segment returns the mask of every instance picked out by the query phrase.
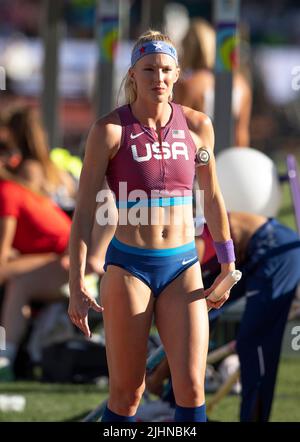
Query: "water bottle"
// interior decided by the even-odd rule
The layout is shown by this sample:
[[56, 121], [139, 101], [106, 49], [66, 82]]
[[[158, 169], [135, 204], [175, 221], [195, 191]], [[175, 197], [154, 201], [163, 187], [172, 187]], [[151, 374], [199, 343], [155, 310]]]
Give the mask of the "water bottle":
[[20, 395], [12, 395], [0, 394], [0, 412], [9, 412], [11, 411], [20, 412], [24, 411], [26, 403], [26, 399], [24, 396]]

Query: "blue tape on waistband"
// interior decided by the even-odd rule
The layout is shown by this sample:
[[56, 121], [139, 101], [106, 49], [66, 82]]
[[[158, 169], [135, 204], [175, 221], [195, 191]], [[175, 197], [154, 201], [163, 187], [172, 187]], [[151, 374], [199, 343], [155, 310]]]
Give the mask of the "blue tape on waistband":
[[156, 198], [142, 199], [138, 201], [129, 201], [125, 200], [125, 201], [120, 200], [116, 202], [117, 208], [129, 208], [133, 207], [137, 208], [142, 207], [165, 207], [181, 205], [192, 204], [193, 200], [193, 196], [178, 196], [174, 197], [164, 197]]

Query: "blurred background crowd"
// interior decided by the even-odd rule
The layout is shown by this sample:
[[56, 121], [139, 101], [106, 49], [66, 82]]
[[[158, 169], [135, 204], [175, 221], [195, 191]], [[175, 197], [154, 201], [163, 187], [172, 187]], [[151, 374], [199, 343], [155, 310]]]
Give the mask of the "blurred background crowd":
[[[300, 113], [299, 104], [300, 82], [297, 78], [299, 63], [299, 51], [300, 33], [299, 29], [300, 9], [297, 0], [270, 0], [266, 2], [255, 0], [242, 0], [240, 8], [240, 65], [252, 87], [253, 99], [250, 127], [250, 145], [273, 155], [280, 150], [290, 151], [297, 149], [300, 133]], [[59, 98], [59, 123], [54, 147], [61, 146], [78, 153], [96, 113], [95, 92], [98, 51], [95, 25], [97, 0], [65, 0], [59, 13], [60, 33], [59, 65], [58, 70]], [[0, 65], [6, 69], [6, 91], [1, 90], [0, 112], [10, 103], [20, 100], [40, 108], [43, 83], [43, 73], [44, 41], [46, 31], [45, 2], [41, 0], [2, 0], [0, 4]], [[189, 20], [200, 16], [213, 24], [213, 2], [209, 0], [182, 0], [175, 3], [167, 0], [155, 0], [151, 2], [139, 0], [122, 0], [124, 10], [128, 12], [125, 19], [121, 19], [121, 40], [114, 66], [116, 96], [119, 82], [127, 68], [132, 41], [150, 24], [154, 27], [164, 25], [175, 42], [179, 45], [189, 25]]]

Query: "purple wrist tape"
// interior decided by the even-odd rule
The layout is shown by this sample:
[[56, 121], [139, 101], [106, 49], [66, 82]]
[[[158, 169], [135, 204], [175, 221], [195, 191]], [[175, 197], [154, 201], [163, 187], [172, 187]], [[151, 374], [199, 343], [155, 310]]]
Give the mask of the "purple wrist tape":
[[215, 242], [214, 240], [214, 246], [218, 260], [219, 264], [234, 262], [235, 260], [235, 256], [233, 243], [232, 239], [231, 239], [224, 242]]

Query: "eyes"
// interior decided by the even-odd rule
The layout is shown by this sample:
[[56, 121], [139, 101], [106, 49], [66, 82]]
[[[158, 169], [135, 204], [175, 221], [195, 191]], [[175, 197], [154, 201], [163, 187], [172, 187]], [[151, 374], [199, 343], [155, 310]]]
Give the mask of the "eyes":
[[[170, 67], [166, 67], [161, 69], [163, 73], [164, 72], [165, 73], [173, 71], [172, 70], [172, 68]], [[150, 67], [146, 67], [142, 69], [144, 70], [142, 71], [154, 72], [155, 70], [154, 68]]]

